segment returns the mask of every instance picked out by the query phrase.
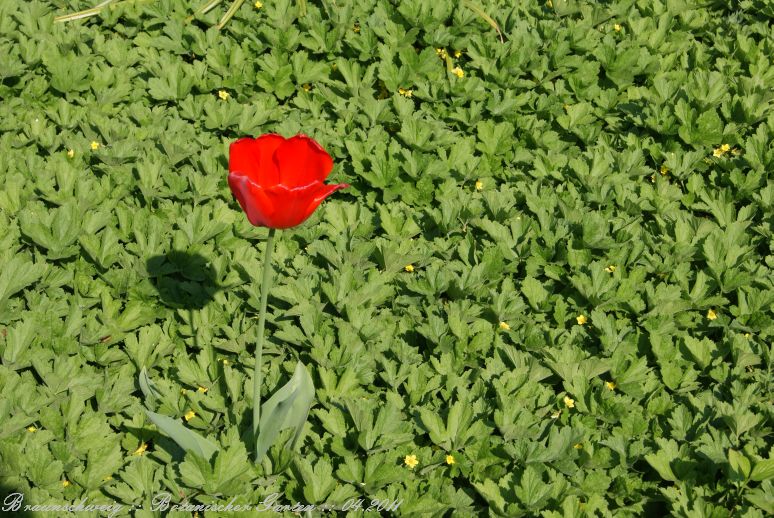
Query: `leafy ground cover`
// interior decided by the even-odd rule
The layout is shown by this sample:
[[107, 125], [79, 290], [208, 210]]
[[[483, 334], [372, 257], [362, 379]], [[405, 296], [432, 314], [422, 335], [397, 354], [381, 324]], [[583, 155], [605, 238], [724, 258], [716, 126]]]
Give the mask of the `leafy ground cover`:
[[[0, 495], [20, 490], [29, 504], [109, 500], [141, 507], [165, 491], [176, 501], [257, 503], [278, 492], [278, 503], [342, 504], [353, 499], [401, 501], [392, 514], [404, 516], [763, 516], [774, 512], [772, 418], [772, 222], [774, 2], [668, 0], [589, 2], [317, 1], [245, 3], [221, 31], [215, 28], [227, 4], [185, 23], [198, 4], [171, 0], [122, 2], [89, 20], [58, 24], [53, 17], [93, 6], [84, 2], [3, 0], [0, 14]], [[352, 184], [323, 205], [303, 226], [278, 234], [264, 354], [264, 394], [287, 382], [298, 359], [308, 365], [318, 391], [298, 454], [276, 445], [259, 466], [247, 455], [262, 250], [268, 230], [250, 226], [226, 186], [228, 144], [239, 136], [306, 132], [335, 157], [331, 181]], [[210, 464], [183, 452], [147, 419], [137, 377], [144, 366], [162, 395], [156, 409], [217, 442], [221, 450]]]

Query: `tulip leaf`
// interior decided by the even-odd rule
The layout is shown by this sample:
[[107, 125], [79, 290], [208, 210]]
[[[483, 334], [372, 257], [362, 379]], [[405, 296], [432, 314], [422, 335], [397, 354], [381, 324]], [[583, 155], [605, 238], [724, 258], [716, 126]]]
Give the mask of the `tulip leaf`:
[[294, 428], [295, 430], [290, 446], [293, 449], [298, 443], [314, 397], [314, 386], [312, 378], [303, 363], [299, 362], [291, 379], [272, 396], [263, 406], [261, 414], [260, 428], [256, 444], [256, 462], [260, 462], [266, 452], [276, 439], [279, 433], [286, 428]]
[[169, 417], [149, 411], [146, 408], [145, 412], [151, 420], [161, 431], [172, 439], [183, 449], [188, 452], [191, 452], [205, 459], [209, 460], [216, 451], [218, 451], [218, 446], [213, 442], [186, 428], [179, 422]]
[[[191, 452], [205, 459], [209, 460], [218, 449], [217, 445], [211, 441], [186, 428], [176, 420], [164, 415], [153, 412], [145, 409], [146, 413], [151, 420], [161, 431], [172, 439], [183, 449], [188, 452]], [[154, 401], [161, 396], [155, 384], [148, 375], [146, 367], [142, 367], [139, 377], [139, 382], [140, 388], [146, 400]]]
[[139, 378], [139, 385], [142, 392], [146, 400], [154, 401], [155, 399], [159, 397], [159, 393], [155, 385], [152, 380], [148, 376], [146, 367], [142, 367]]

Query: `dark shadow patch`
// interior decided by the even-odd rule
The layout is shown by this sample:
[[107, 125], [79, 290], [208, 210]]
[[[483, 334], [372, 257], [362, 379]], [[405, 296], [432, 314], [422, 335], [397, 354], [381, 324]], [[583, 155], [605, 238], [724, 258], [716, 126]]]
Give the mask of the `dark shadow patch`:
[[22, 518], [31, 518], [35, 515], [31, 511], [25, 510], [25, 506], [41, 505], [47, 502], [34, 502], [29, 500], [27, 495], [20, 489], [10, 486], [6, 483], [0, 483], [0, 515], [12, 516]]
[[164, 255], [152, 256], [146, 263], [147, 270], [162, 302], [169, 307], [177, 309], [201, 309], [213, 300], [215, 294], [220, 288], [217, 284], [214, 270], [207, 260], [202, 255], [179, 251], [173, 251]]

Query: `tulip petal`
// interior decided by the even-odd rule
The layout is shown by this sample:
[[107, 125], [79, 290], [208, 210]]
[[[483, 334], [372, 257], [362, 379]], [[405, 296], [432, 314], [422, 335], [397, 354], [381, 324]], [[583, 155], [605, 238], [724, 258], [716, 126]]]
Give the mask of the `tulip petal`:
[[272, 217], [276, 211], [274, 206], [262, 187], [257, 184], [250, 178], [244, 175], [236, 173], [230, 173], [228, 177], [228, 182], [231, 189], [241, 207], [246, 214], [251, 224], [257, 226], [261, 226], [272, 227]]
[[315, 141], [306, 135], [299, 134], [284, 141], [276, 150], [273, 157], [280, 176], [279, 183], [288, 187], [297, 187], [307, 185], [317, 181], [323, 182], [333, 168], [333, 161], [329, 154]]
[[276, 209], [271, 219], [273, 228], [290, 228], [298, 225], [307, 219], [312, 212], [306, 213], [306, 208], [315, 195], [317, 191], [322, 184], [321, 182], [315, 182], [308, 185], [291, 188], [281, 184], [272, 187], [266, 190], [266, 194], [269, 198], [272, 205]]
[[349, 187], [349, 184], [341, 183], [343, 184], [324, 184], [318, 187], [315, 193], [305, 208], [307, 215], [304, 219], [308, 218], [313, 213], [323, 200], [337, 190]]
[[280, 175], [276, 165], [272, 158], [275, 152], [286, 140], [281, 136], [274, 134], [265, 134], [255, 139], [249, 138], [242, 138], [231, 144], [229, 152], [229, 172], [234, 173], [239, 173], [249, 178], [254, 182], [264, 187], [275, 185], [280, 182]]

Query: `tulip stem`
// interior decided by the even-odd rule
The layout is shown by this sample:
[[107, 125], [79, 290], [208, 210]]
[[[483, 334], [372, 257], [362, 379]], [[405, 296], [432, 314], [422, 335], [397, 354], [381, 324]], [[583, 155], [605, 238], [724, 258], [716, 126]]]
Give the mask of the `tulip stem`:
[[272, 280], [271, 275], [272, 271], [271, 258], [274, 242], [275, 228], [270, 228], [268, 237], [266, 243], [266, 247], [263, 265], [263, 273], [261, 285], [261, 298], [258, 329], [258, 335], [256, 343], [255, 356], [253, 402], [253, 436], [256, 443], [256, 456], [257, 454], [257, 445], [260, 417], [261, 398], [260, 391], [262, 383], [262, 358], [264, 335], [267, 302]]

